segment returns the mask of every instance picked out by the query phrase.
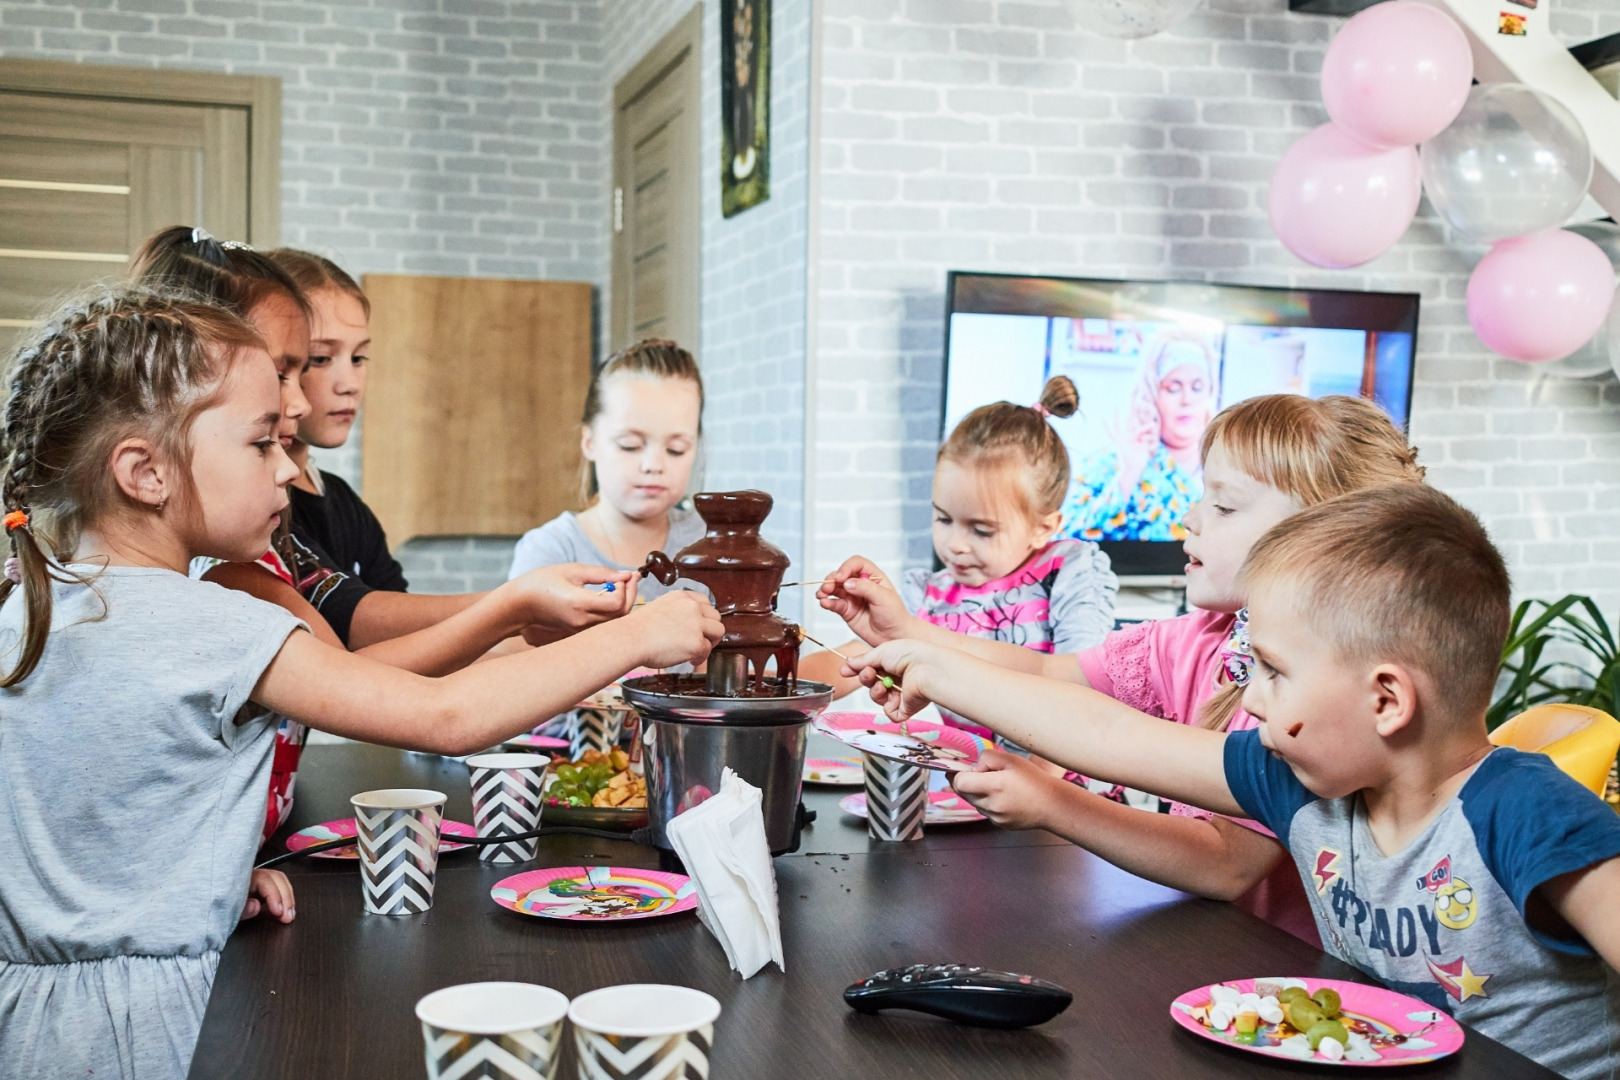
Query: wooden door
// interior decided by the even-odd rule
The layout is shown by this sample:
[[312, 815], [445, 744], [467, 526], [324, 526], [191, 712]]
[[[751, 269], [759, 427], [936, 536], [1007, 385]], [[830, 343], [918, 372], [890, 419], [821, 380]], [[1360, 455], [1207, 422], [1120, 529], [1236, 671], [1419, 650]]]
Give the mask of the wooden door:
[[371, 303], [372, 369], [368, 379], [362, 446], [363, 491], [395, 545], [422, 535], [517, 535], [578, 504], [580, 418], [591, 370], [592, 286], [587, 283], [367, 275], [363, 283]]
[[699, 356], [701, 247], [699, 188], [699, 80], [701, 5], [696, 6], [615, 88], [614, 175], [611, 348], [618, 349], [647, 337], [670, 338]]
[[[132, 253], [155, 231], [174, 224], [198, 224], [220, 238], [274, 245], [274, 216], [252, 214], [255, 195], [278, 181], [279, 169], [255, 168], [255, 100], [267, 80], [185, 73], [140, 72], [0, 60], [0, 355], [48, 309], [57, 297], [94, 281], [122, 276]], [[225, 104], [201, 100], [213, 79], [226, 81]], [[178, 88], [178, 101], [156, 100]]]

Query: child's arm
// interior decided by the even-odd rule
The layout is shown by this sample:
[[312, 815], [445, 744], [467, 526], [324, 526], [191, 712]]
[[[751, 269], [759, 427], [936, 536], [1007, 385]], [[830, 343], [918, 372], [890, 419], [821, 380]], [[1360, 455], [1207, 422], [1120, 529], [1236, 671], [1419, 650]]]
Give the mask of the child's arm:
[[[352, 651], [391, 666], [429, 676], [443, 675], [471, 664], [495, 645], [527, 629], [543, 618], [560, 629], [575, 620], [581, 625], [622, 614], [634, 604], [635, 584], [630, 573], [565, 564], [534, 572], [478, 597], [475, 603], [439, 623], [405, 635], [357, 648]], [[260, 566], [227, 562], [209, 569], [204, 579], [274, 603], [302, 619], [319, 640], [340, 649], [344, 646], [326, 620], [296, 590]], [[614, 593], [592, 592], [581, 586], [613, 579], [618, 585]]]
[[637, 666], [664, 667], [702, 660], [725, 633], [719, 615], [707, 599], [691, 591], [673, 592], [620, 618], [585, 630], [565, 640], [516, 655], [498, 657], [441, 678], [426, 678], [324, 645], [305, 633], [292, 633], [263, 674], [252, 695], [252, 700], [321, 730], [362, 741], [445, 754], [464, 754], [480, 751], [556, 715]]
[[[823, 650], [800, 657], [797, 675], [802, 679], [825, 683], [832, 686], [835, 700], [859, 689], [861, 684], [857, 678], [843, 675], [841, 671], [843, 660], [831, 650]], [[857, 639], [837, 646], [839, 652], [852, 655], [866, 651], [869, 646], [862, 640]]]
[[1615, 898], [1620, 895], [1620, 857], [1612, 857], [1580, 870], [1569, 872], [1546, 881], [1531, 894], [1531, 903], [1527, 905], [1527, 914], [1534, 914], [1531, 910], [1538, 896], [1547, 903], [1613, 968], [1620, 968], [1620, 912], [1616, 909]]
[[1087, 685], [1074, 654], [1045, 654], [1019, 645], [960, 635], [911, 615], [900, 595], [878, 567], [863, 557], [855, 556], [845, 561], [816, 592], [822, 607], [840, 616], [855, 634], [871, 646], [904, 638], [962, 651], [1007, 669]]
[[[844, 668], [857, 676], [892, 718], [908, 718], [930, 701], [990, 728], [1038, 755], [1093, 777], [1146, 790], [1218, 813], [1244, 816], [1226, 781], [1223, 733], [1171, 723], [1148, 716], [1087, 688], [1009, 670], [954, 650], [906, 640], [887, 643], [851, 660]], [[890, 692], [878, 681], [886, 672], [900, 688]]]
[[1276, 841], [1223, 818], [1203, 819], [1151, 813], [1117, 803], [1052, 775], [1014, 755], [991, 749], [981, 756], [977, 770], [955, 774], [952, 786], [994, 823], [1005, 828], [1044, 828], [1098, 855], [1124, 870], [1167, 886], [1213, 899], [1231, 900], [1247, 892], [1267, 876], [1287, 853]]

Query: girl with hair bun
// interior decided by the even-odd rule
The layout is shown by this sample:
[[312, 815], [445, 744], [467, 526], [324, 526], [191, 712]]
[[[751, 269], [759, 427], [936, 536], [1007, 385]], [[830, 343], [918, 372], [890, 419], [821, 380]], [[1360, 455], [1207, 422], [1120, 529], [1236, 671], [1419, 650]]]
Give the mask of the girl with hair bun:
[[[1044, 654], [1072, 653], [1099, 643], [1112, 628], [1117, 582], [1106, 557], [1092, 541], [1053, 540], [1063, 522], [1061, 507], [1070, 482], [1069, 454], [1049, 419], [1072, 417], [1079, 408], [1079, 394], [1070, 378], [1058, 375], [1047, 382], [1037, 404], [1025, 406], [1004, 401], [982, 406], [964, 417], [939, 449], [932, 489], [934, 550], [944, 569], [934, 572], [915, 568], [899, 579], [897, 594], [877, 565], [859, 556], [846, 561], [817, 593], [823, 600], [838, 593], [842, 581], [858, 576], [883, 589], [915, 619], [960, 636], [989, 640]], [[830, 651], [803, 657], [800, 676], [833, 684], [840, 695], [859, 685], [840, 674], [838, 658]], [[843, 609], [827, 603], [863, 638], [869, 633], [862, 604]], [[947, 721], [987, 735], [987, 730], [947, 714]], [[865, 650], [859, 639], [840, 649]]]

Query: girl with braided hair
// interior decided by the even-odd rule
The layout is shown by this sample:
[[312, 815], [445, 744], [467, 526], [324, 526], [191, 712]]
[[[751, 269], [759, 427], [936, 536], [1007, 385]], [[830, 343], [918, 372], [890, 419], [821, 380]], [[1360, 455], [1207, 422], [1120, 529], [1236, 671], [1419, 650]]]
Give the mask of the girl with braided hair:
[[282, 410], [278, 373], [258, 332], [230, 311], [203, 302], [129, 286], [94, 293], [61, 309], [14, 355], [0, 427], [4, 524], [14, 558], [0, 589], [0, 847], [13, 855], [0, 878], [0, 1057], [8, 1078], [86, 1076], [176, 1080], [186, 1075], [222, 947], [238, 919], [265, 910], [285, 923], [295, 916], [291, 887], [278, 872], [251, 870], [271, 766], [276, 713], [337, 735], [427, 752], [467, 754], [515, 736], [639, 665], [662, 667], [701, 660], [724, 631], [714, 607], [695, 592], [670, 595], [561, 641], [436, 679], [410, 673], [323, 643], [282, 607], [187, 576], [194, 557], [250, 562], [264, 551], [287, 509], [285, 487], [296, 471], [275, 436]]
[[[207, 566], [203, 578], [278, 604], [303, 621], [321, 640], [421, 674], [440, 675], [472, 663], [501, 641], [522, 633], [538, 644], [623, 613], [628, 594], [620, 587], [629, 575], [612, 569], [569, 564], [524, 576], [488, 593], [441, 596], [408, 594], [396, 563], [391, 579], [367, 581], [348, 558], [338, 559], [301, 523], [294, 504], [268, 549], [253, 560]], [[265, 341], [281, 375], [281, 411], [276, 436], [284, 451], [302, 466], [308, 451], [298, 438], [313, 411], [300, 383], [310, 365], [310, 327], [320, 314], [296, 274], [268, 255], [236, 242], [220, 242], [201, 229], [174, 225], [153, 235], [134, 257], [131, 275], [146, 284], [197, 293], [246, 317]], [[297, 769], [307, 734], [300, 725], [283, 719], [262, 836], [267, 840], [291, 814]], [[617, 583], [612, 593], [584, 588], [608, 582]]]

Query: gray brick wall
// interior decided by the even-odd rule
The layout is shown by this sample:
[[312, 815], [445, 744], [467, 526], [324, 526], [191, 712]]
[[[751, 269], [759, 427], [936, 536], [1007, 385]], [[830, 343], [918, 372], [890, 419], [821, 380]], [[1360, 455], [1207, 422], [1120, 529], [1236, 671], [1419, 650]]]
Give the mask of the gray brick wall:
[[[0, 0], [0, 55], [273, 75], [283, 79], [283, 242], [328, 254], [354, 273], [391, 272], [585, 280], [597, 284], [599, 311], [607, 296], [612, 85], [689, 9], [691, 0], [380, 0], [358, 3], [312, 0], [292, 4], [237, 0]], [[705, 8], [702, 92], [705, 297], [702, 360], [709, 383], [707, 479], [712, 486], [763, 486], [778, 495], [771, 536], [798, 559], [801, 540], [805, 233], [810, 0], [776, 0], [772, 201], [729, 222], [720, 218], [718, 194], [718, 3]], [[412, 540], [397, 552], [416, 590], [469, 592], [504, 581], [512, 540], [468, 537]], [[358, 483], [360, 431], [347, 446], [315, 454], [321, 466]], [[778, 401], [783, 410], [770, 416], [764, 403]]]
[[[826, 0], [821, 167], [818, 351], [811, 364], [816, 430], [812, 562], [819, 569], [859, 551], [895, 569], [929, 562], [929, 488], [939, 420], [946, 270], [958, 269], [1419, 291], [1423, 299], [1413, 434], [1434, 481], [1480, 512], [1511, 560], [1521, 595], [1594, 592], [1611, 612], [1620, 601], [1620, 390], [1612, 377], [1574, 382], [1488, 354], [1469, 330], [1463, 305], [1467, 276], [1483, 249], [1458, 245], [1427, 208], [1396, 249], [1366, 268], [1335, 272], [1310, 269], [1283, 250], [1266, 222], [1265, 185], [1278, 157], [1294, 138], [1325, 119], [1316, 82], [1325, 46], [1343, 19], [1287, 14], [1285, 0], [1266, 0], [1251, 14], [1223, 10], [1222, 0], [1165, 35], [1130, 43], [1084, 34], [1056, 0]], [[1554, 26], [1570, 43], [1620, 31], [1620, 7], [1611, 0], [1558, 0]]]

